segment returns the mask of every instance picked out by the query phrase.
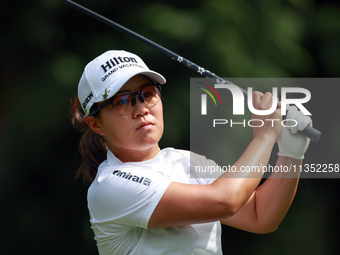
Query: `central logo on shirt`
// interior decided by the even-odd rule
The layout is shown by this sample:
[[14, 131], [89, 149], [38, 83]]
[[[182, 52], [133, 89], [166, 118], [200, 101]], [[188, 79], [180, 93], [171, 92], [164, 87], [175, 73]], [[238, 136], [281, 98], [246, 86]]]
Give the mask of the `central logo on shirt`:
[[115, 176], [136, 182], [142, 184], [146, 186], [150, 186], [152, 180], [149, 178], [142, 176], [132, 175], [132, 174], [128, 172], [124, 172], [120, 170], [115, 170], [112, 174]]

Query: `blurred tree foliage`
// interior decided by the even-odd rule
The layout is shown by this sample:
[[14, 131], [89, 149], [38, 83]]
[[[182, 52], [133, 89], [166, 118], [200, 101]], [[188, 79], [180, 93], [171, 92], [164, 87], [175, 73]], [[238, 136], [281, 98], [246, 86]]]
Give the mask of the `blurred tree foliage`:
[[[2, 17], [0, 88], [1, 123], [0, 128], [0, 181], [1, 229], [0, 254], [97, 254], [86, 205], [86, 186], [79, 180], [74, 180], [75, 172], [80, 164], [77, 148], [79, 136], [72, 128], [69, 116], [69, 100], [76, 93], [78, 80], [86, 63], [108, 49], [124, 49], [140, 55], [151, 68], [164, 74], [168, 81], [164, 87], [165, 133], [160, 145], [189, 149], [189, 78], [199, 76], [146, 45], [103, 24], [72, 8], [60, 0], [40, 0], [24, 1], [0, 1], [0, 12]], [[290, 0], [197, 0], [177, 1], [173, 0], [155, 1], [151, 0], [139, 1], [78, 0], [77, 2], [143, 35], [223, 77], [338, 77], [340, 68], [340, 4], [335, 1]], [[223, 237], [224, 252], [230, 254], [338, 254], [339, 225], [338, 180], [302, 180], [296, 200], [283, 223], [275, 233], [264, 235], [255, 235], [225, 227]], [[312, 149], [311, 154], [339, 164], [339, 114], [331, 127], [322, 126], [329, 136]], [[334, 102], [335, 113], [340, 107]]]

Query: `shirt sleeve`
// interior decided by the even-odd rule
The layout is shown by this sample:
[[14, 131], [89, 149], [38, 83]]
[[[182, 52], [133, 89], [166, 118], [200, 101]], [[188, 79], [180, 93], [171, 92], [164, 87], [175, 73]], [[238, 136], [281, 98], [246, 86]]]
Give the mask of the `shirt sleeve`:
[[190, 176], [194, 178], [198, 178], [202, 180], [203, 180], [203, 184], [210, 184], [212, 183], [224, 173], [224, 170], [216, 164], [216, 162], [210, 159], [208, 159], [204, 156], [197, 154], [193, 152], [190, 152]]
[[127, 169], [121, 170], [109, 169], [107, 174], [95, 179], [88, 191], [88, 206], [92, 217], [91, 221], [96, 223], [113, 221], [117, 224], [136, 227], [147, 228], [149, 220], [153, 212], [171, 181], [156, 172], [148, 171], [143, 171], [143, 169]]

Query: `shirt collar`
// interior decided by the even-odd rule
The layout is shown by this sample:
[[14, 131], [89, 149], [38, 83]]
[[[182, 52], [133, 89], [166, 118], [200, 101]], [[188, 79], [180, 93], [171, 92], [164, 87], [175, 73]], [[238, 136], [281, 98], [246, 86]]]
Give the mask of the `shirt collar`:
[[[107, 154], [107, 158], [109, 166], [110, 165], [115, 165], [126, 164], [119, 159], [108, 149]], [[159, 151], [157, 155], [153, 158], [149, 160], [143, 161], [143, 162], [147, 164], [147, 163], [151, 163], [157, 160], [157, 159], [160, 155], [162, 150], [159, 147]], [[140, 163], [141, 162], [125, 162], [132, 165]]]
[[107, 158], [109, 165], [117, 165], [122, 164], [124, 163], [120, 160], [108, 149], [107, 154]]

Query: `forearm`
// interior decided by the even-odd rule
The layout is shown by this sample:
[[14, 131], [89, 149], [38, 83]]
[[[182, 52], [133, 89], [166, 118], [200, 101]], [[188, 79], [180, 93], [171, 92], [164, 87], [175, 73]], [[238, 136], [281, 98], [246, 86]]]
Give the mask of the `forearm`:
[[256, 166], [267, 165], [270, 157], [273, 146], [275, 143], [275, 139], [266, 137], [255, 137], [248, 146], [247, 148], [239, 159], [233, 166], [236, 171], [232, 172], [226, 172], [212, 184], [215, 188], [216, 192], [215, 194], [219, 194], [224, 197], [228, 199], [233, 199], [230, 203], [234, 205], [237, 211], [249, 198], [254, 191], [258, 186], [263, 174], [261, 172], [241, 171], [243, 166], [249, 166], [251, 167]]
[[[276, 172], [272, 173], [270, 177], [256, 190], [255, 195], [255, 207], [257, 218], [258, 223], [266, 229], [270, 231], [275, 230], [279, 225], [285, 216], [288, 210], [291, 205], [296, 193], [300, 174], [299, 171], [289, 173], [281, 171], [283, 172]], [[302, 164], [302, 160], [298, 160], [287, 157], [279, 157], [276, 163], [277, 166], [287, 166], [293, 170], [295, 165], [297, 167], [294, 169], [299, 169], [298, 166]]]

